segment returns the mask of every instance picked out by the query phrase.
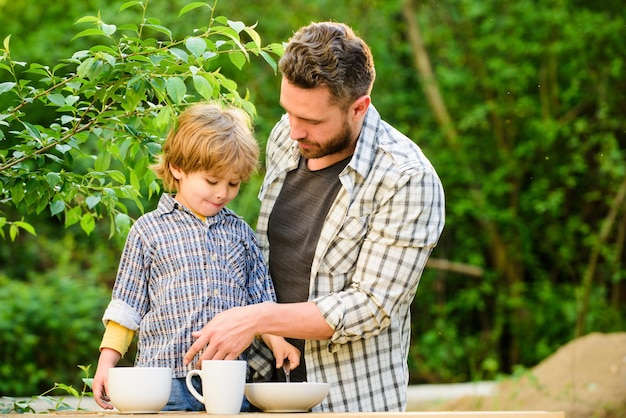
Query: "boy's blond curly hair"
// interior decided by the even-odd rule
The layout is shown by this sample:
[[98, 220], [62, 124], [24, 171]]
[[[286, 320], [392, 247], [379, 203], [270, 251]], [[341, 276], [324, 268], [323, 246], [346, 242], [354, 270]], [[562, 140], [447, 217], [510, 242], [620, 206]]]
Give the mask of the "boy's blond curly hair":
[[151, 166], [158, 178], [162, 179], [165, 191], [178, 191], [178, 180], [174, 178], [169, 167], [174, 166], [188, 174], [200, 171], [207, 172], [215, 175], [228, 170], [233, 170], [243, 181], [247, 181], [259, 166], [259, 146], [252, 132], [252, 122], [250, 116], [243, 110], [230, 106], [224, 106], [217, 103], [201, 103], [193, 105], [180, 114], [176, 125], [169, 133], [163, 146], [162, 153], [157, 162]]

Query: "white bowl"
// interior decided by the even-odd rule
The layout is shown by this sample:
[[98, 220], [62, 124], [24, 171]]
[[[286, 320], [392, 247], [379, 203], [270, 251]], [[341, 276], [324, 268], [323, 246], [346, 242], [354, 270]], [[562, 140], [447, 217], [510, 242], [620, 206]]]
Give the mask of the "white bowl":
[[319, 403], [327, 396], [331, 385], [327, 383], [299, 382], [266, 382], [264, 383], [247, 383], [245, 389], [245, 395], [251, 403], [265, 412], [306, 412]]
[[113, 405], [118, 411], [126, 413], [155, 413], [160, 411], [167, 403], [169, 399], [171, 389], [172, 373], [170, 368], [158, 367], [117, 367], [109, 369], [108, 375], [108, 395]]

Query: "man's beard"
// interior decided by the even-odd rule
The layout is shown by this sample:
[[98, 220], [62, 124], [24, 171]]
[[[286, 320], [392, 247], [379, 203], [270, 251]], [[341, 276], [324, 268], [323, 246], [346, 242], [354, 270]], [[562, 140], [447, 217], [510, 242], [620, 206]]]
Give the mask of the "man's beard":
[[321, 158], [329, 155], [338, 153], [347, 149], [352, 145], [352, 130], [349, 124], [345, 123], [343, 130], [333, 137], [325, 144], [311, 143], [298, 140], [299, 143], [303, 143], [312, 146], [312, 148], [305, 149], [300, 146], [300, 154], [307, 159], [312, 159]]

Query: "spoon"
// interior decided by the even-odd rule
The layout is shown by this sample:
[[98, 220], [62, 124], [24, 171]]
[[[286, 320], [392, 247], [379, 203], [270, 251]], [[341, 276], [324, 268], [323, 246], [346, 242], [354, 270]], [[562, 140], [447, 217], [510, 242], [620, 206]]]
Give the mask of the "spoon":
[[286, 382], [289, 383], [290, 381], [290, 364], [288, 359], [284, 359], [283, 366], [283, 370], [285, 374]]

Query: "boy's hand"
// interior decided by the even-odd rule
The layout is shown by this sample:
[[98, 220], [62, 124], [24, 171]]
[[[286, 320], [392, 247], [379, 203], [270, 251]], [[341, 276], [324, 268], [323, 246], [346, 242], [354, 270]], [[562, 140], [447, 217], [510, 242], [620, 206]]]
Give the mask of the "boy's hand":
[[288, 361], [290, 371], [294, 369], [300, 364], [300, 359], [301, 353], [296, 347], [289, 343], [282, 337], [266, 334], [262, 336], [263, 341], [269, 346], [272, 351], [276, 360], [276, 368], [282, 368], [286, 358]]
[[109, 369], [115, 366], [121, 357], [120, 353], [112, 349], [106, 348], [102, 348], [98, 363], [98, 366], [92, 384], [93, 397], [97, 404], [104, 409], [108, 410], [113, 409], [113, 407], [107, 394], [108, 392], [108, 373]]

